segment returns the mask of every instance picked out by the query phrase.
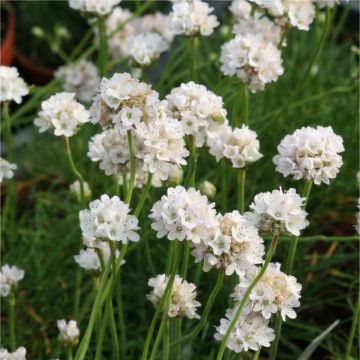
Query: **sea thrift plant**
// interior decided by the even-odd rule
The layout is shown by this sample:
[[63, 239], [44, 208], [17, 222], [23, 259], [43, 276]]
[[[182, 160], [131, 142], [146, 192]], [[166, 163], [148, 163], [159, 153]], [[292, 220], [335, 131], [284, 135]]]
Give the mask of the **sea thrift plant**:
[[78, 343], [80, 332], [76, 321], [72, 320], [68, 322], [64, 319], [57, 321], [57, 326], [59, 330], [59, 341], [65, 345], [66, 346], [74, 346]]
[[26, 353], [27, 353], [26, 349], [22, 346], [17, 349], [17, 350], [13, 352], [9, 352], [7, 349], [1, 348], [0, 351], [0, 359], [3, 360], [26, 360]]
[[6, 160], [0, 157], [0, 183], [2, 183], [4, 179], [9, 179], [13, 178], [14, 174], [14, 173], [17, 169], [17, 165], [9, 162]]
[[[78, 202], [80, 202], [81, 198], [81, 187], [79, 179], [71, 184], [69, 188], [71, 193]], [[86, 181], [83, 183], [84, 197], [88, 199], [90, 198], [92, 193], [88, 183]]]
[[10, 266], [6, 264], [1, 267], [0, 278], [0, 293], [2, 297], [7, 297], [17, 286], [19, 282], [20, 281], [24, 278], [25, 272], [25, 271], [15, 266]]
[[13, 101], [20, 105], [23, 97], [29, 94], [29, 90], [27, 85], [23, 79], [19, 75], [18, 70], [14, 67], [0, 66], [0, 103], [7, 101]]

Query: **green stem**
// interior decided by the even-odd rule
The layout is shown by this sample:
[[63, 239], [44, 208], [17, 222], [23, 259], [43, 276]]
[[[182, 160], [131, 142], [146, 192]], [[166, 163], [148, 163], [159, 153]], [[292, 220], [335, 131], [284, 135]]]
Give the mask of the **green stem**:
[[[117, 333], [116, 327], [115, 316], [114, 317], [113, 301], [111, 295], [109, 298], [109, 311], [110, 327], [113, 344], [113, 351], [115, 359], [120, 359], [120, 351]], [[122, 350], [125, 351], [125, 349]]]
[[72, 347], [68, 346], [67, 349], [67, 360], [73, 360], [73, 358]]
[[73, 310], [75, 319], [77, 319], [78, 322], [79, 320], [79, 312], [80, 304], [81, 292], [82, 272], [81, 268], [78, 266], [75, 273], [75, 293], [74, 306]]
[[15, 295], [13, 291], [12, 291], [9, 296], [8, 302], [9, 308], [9, 329], [10, 345], [11, 351], [15, 351], [16, 349], [16, 345], [15, 326], [15, 303], [16, 303], [15, 299]]
[[107, 325], [109, 317], [109, 308], [107, 305], [106, 308], [102, 317], [100, 315], [99, 320], [99, 324], [101, 323], [99, 332], [97, 338], [96, 349], [95, 356], [95, 360], [101, 360], [102, 358], [103, 341], [104, 341], [105, 332]]
[[135, 147], [132, 133], [131, 129], [127, 131], [128, 142], [130, 153], [130, 178], [125, 199], [126, 204], [130, 204], [134, 187], [135, 182], [136, 164], [135, 151]]
[[99, 40], [100, 41], [99, 52], [99, 64], [101, 78], [107, 75], [108, 52], [107, 43], [106, 26], [105, 19], [104, 15], [97, 18], [99, 19], [98, 20]]
[[196, 141], [194, 136], [190, 134], [190, 152], [189, 167], [189, 171], [186, 179], [185, 182], [186, 187], [193, 187], [195, 184], [196, 173], [197, 161], [197, 156]]
[[230, 324], [228, 329], [221, 343], [219, 351], [216, 360], [222, 360], [226, 347], [227, 343], [232, 332], [236, 325], [245, 306], [252, 291], [259, 281], [265, 272], [275, 252], [277, 243], [278, 242], [279, 234], [274, 234], [272, 240], [271, 244], [266, 257], [265, 261], [258, 274], [251, 283], [247, 289], [242, 299], [233, 319]]
[[259, 358], [260, 352], [261, 354], [261, 345], [258, 350], [256, 352], [253, 357], [253, 360], [258, 360]]
[[14, 161], [13, 160], [13, 143], [11, 125], [11, 120], [9, 114], [9, 102], [7, 101], [3, 103], [3, 117], [5, 121], [6, 126], [5, 137], [6, 146], [7, 154], [7, 160], [10, 162]]
[[124, 316], [122, 300], [121, 282], [118, 282], [116, 289], [117, 307], [120, 325], [120, 330], [121, 350], [121, 358], [125, 359], [126, 349], [126, 329]]
[[[245, 83], [242, 87], [242, 93], [243, 111], [242, 122], [237, 124], [237, 127], [240, 127], [241, 125], [242, 124], [240, 123], [248, 125], [249, 111], [249, 96], [248, 85], [246, 84]], [[239, 121], [240, 117], [235, 118]]]
[[169, 318], [166, 322], [164, 334], [163, 341], [164, 346], [163, 349], [163, 360], [168, 360], [169, 358], [169, 322]]
[[246, 171], [247, 170], [239, 168], [237, 172], [237, 189], [238, 205], [238, 209], [240, 213], [240, 214], [244, 214], [245, 208], [245, 198], [244, 200], [245, 194], [245, 185], [246, 175]]
[[134, 214], [137, 218], [139, 216], [143, 207], [147, 196], [151, 185], [152, 178], [152, 174], [150, 172], [148, 175], [147, 182], [140, 196], [140, 198], [134, 212]]
[[360, 300], [360, 295], [358, 292], [358, 295], [353, 314], [353, 318], [351, 327], [350, 332], [347, 343], [346, 350], [345, 360], [350, 360], [351, 358], [350, 354], [353, 346], [353, 342], [359, 318]]

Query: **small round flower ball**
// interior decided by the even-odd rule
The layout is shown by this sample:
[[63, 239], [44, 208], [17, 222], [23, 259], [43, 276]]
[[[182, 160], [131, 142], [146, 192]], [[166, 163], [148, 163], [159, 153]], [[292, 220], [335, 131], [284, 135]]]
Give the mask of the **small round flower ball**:
[[14, 172], [17, 168], [17, 165], [9, 162], [6, 160], [0, 157], [0, 184], [6, 177], [6, 179], [10, 179], [13, 178], [14, 174]]
[[57, 321], [57, 326], [59, 330], [59, 341], [65, 345], [66, 346], [74, 346], [78, 344], [80, 332], [79, 329], [75, 320], [71, 320], [68, 322], [64, 319]]
[[[196, 287], [194, 284], [190, 283], [183, 279], [178, 275], [176, 274], [171, 292], [170, 303], [168, 313], [169, 318], [186, 317], [190, 319], [200, 318], [196, 308], [202, 305], [196, 300]], [[148, 285], [154, 289], [145, 297], [157, 308], [163, 296], [170, 277], [162, 274], [148, 280]]]
[[0, 293], [1, 297], [7, 297], [13, 289], [17, 286], [19, 281], [20, 281], [24, 278], [25, 272], [25, 271], [15, 266], [10, 266], [6, 264], [1, 267], [0, 278]]
[[207, 180], [203, 180], [199, 185], [199, 189], [201, 193], [210, 199], [214, 199], [216, 195], [217, 189], [215, 185], [211, 182]]
[[25, 347], [21, 346], [15, 351], [10, 353], [7, 349], [1, 348], [0, 351], [0, 359], [3, 360], [26, 360], [26, 351]]
[[87, 13], [91, 13], [91, 14], [100, 16], [107, 15], [112, 11], [114, 6], [118, 5], [121, 1], [122, 0], [69, 0], [69, 5], [72, 9]]
[[19, 75], [18, 70], [14, 67], [0, 66], [0, 103], [7, 101], [14, 101], [19, 105], [22, 101], [23, 97], [29, 94], [29, 89], [27, 85], [23, 79]]
[[53, 131], [55, 136], [61, 136], [70, 137], [76, 134], [82, 125], [90, 121], [90, 113], [86, 110], [84, 106], [75, 100], [75, 93], [61, 92], [63, 93], [58, 93], [52, 96], [48, 99], [42, 102], [41, 107], [42, 110], [38, 113], [38, 117], [34, 120], [34, 124], [39, 127], [39, 132], [41, 133], [49, 130]]
[[251, 5], [247, 0], [233, 0], [230, 5], [229, 8], [230, 12], [233, 14], [236, 19], [236, 20], [241, 19], [241, 20], [248, 19], [251, 17], [252, 6]]
[[306, 218], [307, 212], [303, 210], [304, 198], [302, 198], [297, 194], [295, 189], [292, 188], [287, 191], [283, 191], [281, 188], [278, 190], [274, 190], [271, 192], [266, 192], [260, 193], [255, 196], [254, 200], [250, 206], [251, 211], [244, 214], [245, 218], [262, 232], [266, 233], [279, 234], [283, 233], [298, 236], [300, 235], [300, 231], [307, 227], [309, 223]]
[[214, 30], [219, 24], [219, 23], [215, 15], [211, 15], [213, 8], [211, 7], [205, 2], [198, 0], [181, 0], [173, 4], [171, 13], [169, 15], [170, 29], [177, 35], [195, 36], [196, 35], [208, 36], [212, 34]]
[[118, 241], [125, 244], [129, 241], [139, 242], [139, 235], [136, 230], [139, 230], [137, 217], [130, 214], [130, 209], [128, 205], [122, 201], [118, 196], [114, 196], [111, 198], [107, 195], [102, 195], [100, 199], [90, 202], [89, 209], [81, 210], [79, 214], [81, 231], [84, 237], [94, 241]]
[[331, 179], [336, 177], [343, 162], [340, 153], [344, 151], [343, 140], [340, 136], [335, 134], [330, 126], [326, 127], [319, 126], [315, 128], [311, 127], [304, 127], [295, 131], [293, 134], [284, 136], [278, 147], [278, 154], [272, 159], [276, 166], [276, 170], [281, 173], [286, 177], [291, 176], [296, 180], [304, 179], [305, 180], [312, 180], [317, 186], [322, 183], [329, 184]]
[[[78, 202], [80, 202], [81, 196], [81, 185], [79, 180], [77, 180], [71, 184], [69, 188], [71, 193]], [[85, 180], [83, 183], [84, 198], [88, 199], [90, 198], [92, 193], [88, 183]]]

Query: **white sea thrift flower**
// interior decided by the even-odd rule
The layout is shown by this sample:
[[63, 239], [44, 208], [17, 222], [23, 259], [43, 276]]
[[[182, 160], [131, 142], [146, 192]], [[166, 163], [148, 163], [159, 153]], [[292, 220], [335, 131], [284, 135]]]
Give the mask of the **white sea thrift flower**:
[[312, 0], [278, 0], [274, 1], [262, 0], [249, 0], [252, 2], [267, 10], [272, 17], [281, 17], [281, 22], [296, 27], [300, 30], [308, 31], [310, 26], [314, 19], [316, 14], [314, 4], [313, 6]]
[[25, 82], [19, 75], [18, 70], [14, 67], [0, 66], [0, 102], [10, 101], [14, 101], [18, 104], [22, 103], [22, 97], [26, 96], [29, 92], [28, 86]]
[[0, 351], [0, 360], [26, 360], [26, 349], [23, 347], [19, 347], [17, 350], [11, 353], [9, 353], [7, 349], [1, 348]]
[[[81, 181], [77, 180], [69, 186], [70, 190], [70, 191], [77, 200], [80, 201], [81, 195], [81, 187], [80, 182]], [[84, 197], [86, 198], [90, 198], [91, 196], [91, 190], [88, 183], [85, 180], [83, 183]]]
[[122, 0], [69, 0], [69, 4], [71, 8], [77, 10], [88, 13], [91, 13], [95, 15], [105, 15], [109, 14], [112, 10], [114, 6], [118, 5], [121, 1]]
[[[302, 287], [295, 277], [290, 275], [287, 275], [280, 270], [280, 263], [270, 263], [266, 271], [250, 294], [249, 299], [253, 312], [259, 312], [266, 319], [270, 319], [272, 315], [277, 313], [281, 315], [282, 319], [285, 321], [287, 317], [293, 319], [297, 316], [293, 308], [300, 307], [300, 294]], [[241, 301], [246, 290], [242, 284], [238, 284], [233, 295], [236, 301]]]
[[273, 43], [264, 40], [262, 36], [249, 33], [244, 35], [238, 35], [233, 39], [225, 43], [221, 49], [221, 69], [224, 75], [232, 76], [236, 76], [244, 83], [249, 85], [250, 91], [254, 93], [259, 90], [263, 90], [266, 84], [276, 81], [280, 75], [282, 75], [284, 71], [282, 64], [281, 53]]
[[199, 188], [200, 192], [204, 195], [211, 199], [214, 199], [216, 195], [217, 190], [215, 185], [211, 182], [207, 180], [205, 180], [200, 183]]
[[80, 331], [75, 320], [71, 320], [68, 322], [64, 319], [57, 321], [57, 326], [59, 330], [59, 341], [63, 343], [64, 345], [69, 346], [73, 346], [77, 344], [79, 340]]
[[322, 182], [329, 185], [329, 180], [335, 178], [339, 170], [343, 163], [342, 158], [339, 154], [344, 151], [343, 142], [342, 138], [334, 133], [332, 127], [325, 127], [319, 126], [316, 128], [306, 127], [296, 130], [293, 134], [285, 136], [278, 146], [278, 150], [279, 154], [272, 159], [276, 165], [276, 170], [281, 173], [286, 177], [290, 175], [296, 180], [304, 179], [307, 180], [313, 180], [316, 185], [320, 185]]
[[129, 37], [127, 41], [126, 48], [127, 54], [131, 57], [134, 62], [140, 66], [148, 66], [150, 65], [160, 58], [161, 53], [162, 53], [168, 49], [168, 42], [161, 36], [157, 33], [153, 32], [143, 32]]
[[6, 264], [1, 267], [0, 278], [0, 293], [1, 297], [7, 297], [10, 293], [24, 277], [25, 273], [25, 271], [15, 266], [10, 266]]
[[[182, 317], [188, 317], [189, 319], [200, 318], [196, 311], [201, 304], [195, 300], [196, 296], [196, 287], [195, 285], [184, 280], [178, 275], [176, 275], [174, 281], [171, 293], [170, 302], [168, 312], [169, 318]], [[148, 285], [153, 288], [150, 294], [146, 295], [147, 299], [151, 301], [155, 308], [158, 306], [164, 294], [169, 278], [164, 273], [148, 280]]]
[[118, 196], [114, 196], [110, 199], [108, 195], [102, 195], [100, 199], [90, 202], [89, 209], [81, 210], [79, 214], [80, 222], [80, 226], [84, 237], [94, 240], [101, 240], [105, 241], [109, 240], [114, 241], [119, 241], [125, 244], [129, 241], [139, 242], [139, 234], [135, 231], [139, 230], [138, 224], [138, 220], [135, 215], [130, 215], [130, 209], [128, 205], [122, 201]]
[[209, 36], [219, 24], [215, 15], [209, 15], [214, 10], [207, 3], [199, 0], [183, 0], [173, 4], [171, 13], [169, 15], [170, 26], [173, 32], [178, 35], [194, 36], [199, 34], [203, 36]]
[[196, 262], [204, 260], [203, 271], [209, 271], [212, 267], [225, 269], [226, 275], [232, 275], [235, 271], [241, 280], [245, 280], [246, 275], [248, 277], [256, 271], [255, 265], [263, 263], [264, 248], [263, 241], [258, 234], [258, 230], [246, 221], [244, 217], [237, 211], [233, 211], [224, 215], [219, 214], [217, 218], [220, 225], [214, 229], [214, 233], [208, 238], [203, 240], [198, 244], [194, 244], [192, 254], [195, 256]]
[[245, 19], [249, 19], [251, 16], [252, 7], [250, 3], [246, 0], [233, 0], [230, 5], [229, 9], [234, 16], [238, 19], [244, 20]]
[[[252, 312], [247, 312], [243, 311], [233, 330], [230, 335], [227, 345], [227, 347], [237, 353], [246, 352], [249, 350], [257, 351], [261, 347], [270, 347], [270, 343], [275, 339], [274, 330], [269, 327], [269, 321], [265, 319], [259, 314]], [[226, 317], [220, 320], [220, 325], [216, 328], [215, 339], [219, 341], [223, 339], [229, 327], [231, 322], [235, 315], [237, 309], [236, 307], [232, 309], [227, 309], [226, 313]]]
[[93, 98], [100, 83], [100, 79], [97, 67], [91, 62], [82, 59], [79, 63], [74, 63], [64, 66], [60, 67], [55, 73], [55, 77], [62, 81], [62, 85], [65, 91], [70, 92], [75, 92], [77, 99], [83, 102], [90, 102]]
[[199, 243], [202, 239], [206, 239], [217, 225], [216, 212], [214, 208], [215, 204], [209, 204], [208, 199], [199, 192], [193, 188], [187, 190], [181, 186], [167, 189], [167, 194], [162, 196], [160, 200], [153, 205], [149, 217], [154, 220], [151, 226], [157, 233], [157, 237], [161, 238], [165, 236], [170, 240], [182, 240], [186, 239], [195, 243]]
[[180, 87], [174, 88], [166, 98], [171, 116], [175, 118], [181, 122], [184, 128], [186, 134], [191, 135], [195, 137], [197, 147], [202, 147], [207, 137], [217, 133], [222, 126], [227, 123], [227, 113], [223, 104], [222, 98], [207, 90], [205, 86], [192, 82], [180, 84]]
[[276, 232], [283, 233], [288, 233], [296, 236], [300, 236], [300, 231], [304, 229], [309, 224], [306, 218], [307, 213], [302, 207], [305, 199], [300, 197], [296, 192], [296, 190], [292, 188], [284, 192], [281, 188], [278, 190], [274, 190], [271, 192], [264, 192], [256, 195], [253, 202], [250, 206], [251, 211], [245, 213], [245, 217], [261, 231], [266, 233], [268, 232], [272, 233]]
[[17, 165], [9, 162], [6, 160], [0, 157], [0, 182], [1, 184], [4, 179], [4, 178], [9, 179], [13, 178], [14, 174], [14, 172], [17, 168]]
[[75, 93], [61, 92], [63, 93], [58, 93], [52, 96], [48, 99], [42, 102], [41, 106], [42, 110], [38, 113], [38, 117], [34, 120], [34, 124], [39, 127], [39, 132], [44, 132], [48, 130], [53, 130], [55, 136], [61, 136], [70, 137], [77, 133], [81, 126], [82, 125], [90, 121], [90, 113], [86, 110], [84, 106], [75, 100]]

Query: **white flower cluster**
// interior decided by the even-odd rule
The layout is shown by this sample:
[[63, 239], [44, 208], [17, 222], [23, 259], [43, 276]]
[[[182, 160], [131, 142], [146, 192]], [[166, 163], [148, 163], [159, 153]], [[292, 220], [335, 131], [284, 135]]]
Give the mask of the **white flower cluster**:
[[313, 180], [316, 185], [320, 185], [322, 182], [329, 185], [329, 180], [335, 178], [342, 164], [342, 157], [338, 154], [344, 151], [343, 143], [343, 139], [334, 133], [332, 127], [325, 127], [319, 126], [316, 128], [306, 127], [296, 130], [293, 134], [285, 136], [278, 146], [278, 150], [279, 154], [272, 159], [276, 165], [276, 170], [284, 175], [285, 177], [290, 175], [296, 180], [302, 179], [309, 180]]
[[120, 200], [119, 196], [114, 196], [110, 198], [106, 195], [102, 195], [100, 199], [90, 202], [89, 209], [81, 210], [79, 214], [81, 228], [83, 236], [89, 241], [119, 241], [125, 244], [129, 241], [139, 241], [139, 236], [136, 230], [139, 230], [137, 217], [130, 214], [129, 206]]
[[250, 19], [251, 15], [252, 7], [250, 3], [246, 0], [233, 0], [230, 5], [229, 9], [234, 16], [237, 21], [240, 20], [245, 20]]
[[57, 321], [57, 326], [59, 330], [59, 341], [65, 345], [68, 346], [73, 346], [77, 344], [79, 340], [80, 331], [75, 320], [71, 320], [68, 322], [64, 319]]
[[0, 157], [0, 185], [4, 179], [9, 179], [13, 178], [14, 174], [14, 172], [17, 168], [17, 165], [9, 162], [6, 160]]
[[55, 77], [61, 80], [63, 88], [67, 92], [72, 92], [76, 93], [77, 99], [82, 102], [90, 102], [96, 93], [96, 89], [98, 88], [100, 83], [100, 79], [97, 67], [91, 62], [82, 59], [79, 63], [74, 63], [64, 66], [60, 67], [55, 73]]
[[17, 350], [11, 353], [9, 353], [7, 349], [1, 348], [0, 351], [0, 360], [26, 360], [26, 349], [23, 347], [19, 347]]
[[314, 19], [316, 14], [315, 8], [311, 0], [278, 0], [274, 1], [264, 0], [250, 0], [250, 1], [267, 10], [271, 16], [278, 18], [282, 24], [290, 25], [296, 27], [300, 30], [308, 31], [310, 26]]
[[10, 266], [6, 264], [1, 267], [0, 278], [0, 293], [1, 297], [7, 297], [11, 292], [17, 286], [18, 282], [22, 280], [23, 279], [25, 274], [24, 270], [20, 269], [15, 266]]
[[22, 101], [22, 97], [26, 96], [29, 92], [28, 86], [25, 82], [19, 75], [18, 70], [14, 67], [0, 66], [0, 102], [10, 101], [14, 101], [19, 105]]
[[223, 104], [222, 98], [207, 90], [205, 86], [191, 82], [181, 84], [178, 88], [173, 88], [166, 98], [171, 117], [175, 118], [181, 122], [184, 128], [186, 134], [194, 136], [197, 148], [203, 146], [207, 138], [217, 134], [221, 128], [227, 124], [227, 112]]
[[[183, 279], [178, 275], [176, 274], [171, 292], [170, 302], [168, 312], [169, 318], [182, 317], [188, 317], [189, 319], [200, 318], [196, 311], [201, 304], [195, 300], [196, 296], [196, 286], [192, 283], [190, 283]], [[148, 285], [154, 289], [146, 297], [154, 305], [155, 309], [159, 304], [163, 296], [170, 277], [162, 274], [148, 280]]]
[[210, 36], [219, 23], [215, 15], [211, 15], [213, 8], [211, 7], [205, 2], [198, 0], [181, 0], [173, 4], [171, 13], [169, 15], [170, 26], [173, 32], [178, 35], [194, 36], [199, 34], [203, 36]]
[[250, 91], [254, 93], [265, 88], [266, 84], [276, 81], [280, 75], [282, 75], [284, 71], [282, 64], [281, 53], [273, 43], [264, 40], [261, 35], [257, 35], [253, 33], [249, 33], [244, 35], [238, 35], [233, 39], [222, 45], [221, 52], [221, 69], [224, 74], [231, 76], [235, 75], [244, 83], [249, 85]]
[[61, 92], [63, 93], [58, 93], [52, 96], [48, 99], [42, 102], [41, 106], [42, 110], [38, 113], [38, 117], [34, 120], [34, 124], [39, 127], [39, 132], [44, 132], [48, 130], [53, 130], [55, 136], [61, 136], [70, 137], [77, 133], [81, 126], [82, 125], [90, 121], [90, 113], [86, 110], [84, 106], [75, 100], [75, 93]]
[[235, 272], [239, 277], [239, 279], [247, 283], [246, 278], [250, 276], [256, 269], [256, 265], [263, 263], [264, 248], [263, 241], [258, 234], [258, 230], [247, 222], [243, 216], [237, 211], [233, 211], [224, 215], [219, 214], [217, 218], [219, 225], [215, 228], [211, 237], [205, 238], [198, 244], [193, 244], [192, 256], [193, 254], [196, 262], [204, 261], [203, 270], [208, 272], [212, 267], [225, 269], [225, 275], [231, 275]]
[[267, 233], [288, 233], [296, 236], [300, 236], [300, 231], [304, 229], [308, 224], [306, 211], [302, 209], [304, 198], [302, 198], [297, 194], [295, 189], [292, 188], [284, 192], [281, 188], [278, 190], [274, 190], [271, 192], [264, 192], [256, 195], [253, 202], [250, 206], [251, 211], [244, 214], [247, 220], [255, 226], [261, 231]]
[[91, 13], [95, 15], [106, 15], [110, 13], [113, 9], [114, 6], [118, 5], [121, 1], [122, 0], [69, 0], [69, 5], [72, 9], [77, 10], [88, 13]]
[[252, 131], [246, 125], [242, 125], [242, 127], [233, 129], [229, 126], [222, 127], [221, 131], [219, 131], [213, 136], [208, 139], [209, 152], [215, 157], [217, 161], [225, 157], [225, 158], [230, 160], [234, 168], [243, 168], [258, 160], [263, 156], [259, 151], [260, 144], [259, 143], [256, 132]]
[[[265, 319], [270, 319], [273, 314], [279, 314], [285, 322], [286, 317], [293, 319], [296, 318], [295, 308], [300, 306], [300, 294], [302, 287], [295, 277], [290, 275], [287, 275], [280, 270], [280, 263], [270, 263], [264, 274], [250, 294], [249, 299], [252, 311], [260, 313]], [[233, 295], [236, 301], [241, 301], [246, 290], [242, 284], [238, 284]]]
[[214, 208], [215, 204], [209, 204], [208, 200], [205, 196], [201, 195], [200, 191], [191, 188], [187, 190], [181, 186], [167, 189], [167, 194], [162, 196], [160, 200], [153, 205], [149, 217], [153, 220], [152, 227], [157, 233], [157, 237], [161, 238], [165, 236], [170, 240], [180, 240], [178, 241], [188, 240], [194, 243], [200, 243], [201, 239], [208, 239], [213, 229], [218, 223], [216, 216], [216, 212]]
[[[80, 201], [81, 195], [81, 187], [80, 182], [81, 181], [77, 180], [75, 182], [71, 184], [69, 188], [71, 193], [77, 201]], [[88, 183], [85, 181], [84, 180], [83, 185], [84, 197], [88, 199], [89, 198], [90, 198], [92, 193]]]
[[[247, 314], [244, 310], [230, 335], [227, 345], [227, 347], [237, 353], [246, 352], [249, 350], [257, 351], [260, 347], [270, 347], [270, 344], [275, 338], [274, 330], [268, 326], [270, 321], [265, 319], [260, 315], [253, 312]], [[227, 309], [225, 317], [220, 320], [220, 325], [216, 328], [215, 339], [219, 341], [223, 339], [229, 327], [231, 322], [235, 315], [237, 307], [231, 309]]]
[[143, 32], [128, 37], [125, 50], [127, 54], [138, 66], [142, 67], [150, 65], [160, 58], [161, 53], [162, 53], [168, 49], [169, 45], [168, 43], [162, 36], [155, 32]]

